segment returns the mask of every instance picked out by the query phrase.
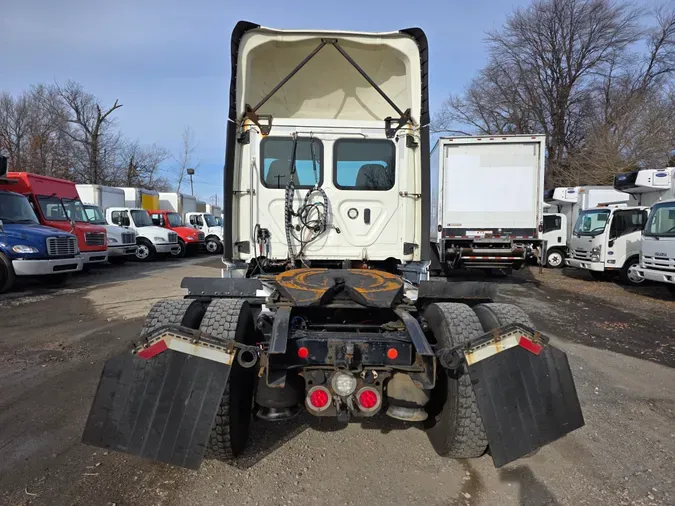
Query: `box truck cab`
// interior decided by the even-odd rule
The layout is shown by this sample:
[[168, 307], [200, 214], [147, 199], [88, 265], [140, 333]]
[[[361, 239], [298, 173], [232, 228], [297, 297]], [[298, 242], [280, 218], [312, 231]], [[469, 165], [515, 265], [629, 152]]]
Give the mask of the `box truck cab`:
[[202, 212], [185, 213], [185, 220], [187, 224], [204, 234], [205, 248], [208, 253], [218, 253], [222, 251], [223, 239], [223, 227], [219, 226], [214, 216], [208, 213]]
[[635, 269], [635, 275], [641, 279], [667, 283], [671, 290], [675, 292], [674, 286], [675, 281], [675, 202], [675, 167], [636, 171], [625, 174], [620, 174], [615, 177], [615, 186], [630, 194], [642, 204], [652, 206], [640, 243], [640, 263]]
[[178, 243], [180, 250], [173, 254], [178, 257], [183, 257], [196, 254], [204, 245], [205, 236], [203, 232], [196, 230], [192, 227], [188, 227], [184, 225], [183, 220], [180, 214], [174, 211], [158, 210], [151, 210], [149, 213], [154, 225], [174, 231], [178, 234]]
[[648, 208], [643, 206], [628, 207], [624, 204], [608, 204], [608, 205], [585, 210], [580, 213], [575, 224], [570, 242], [569, 256], [566, 260], [566, 266], [589, 270], [592, 276], [598, 279], [605, 279], [614, 274], [618, 274], [623, 283], [631, 285], [639, 285], [644, 281], [635, 274], [634, 269], [639, 263], [640, 241], [642, 230], [648, 217]]
[[175, 255], [179, 252], [178, 237], [175, 232], [154, 225], [146, 209], [139, 208], [117, 207], [111, 207], [106, 210], [106, 222], [126, 228], [135, 232], [137, 245], [136, 254], [136, 258], [141, 261], [149, 261], [154, 259], [158, 254], [163, 255], [170, 254]]
[[75, 186], [81, 199], [85, 204], [85, 211], [90, 222], [105, 227], [108, 235], [108, 259], [110, 263], [119, 264], [125, 263], [129, 259], [134, 258], [136, 253], [136, 235], [134, 231], [107, 223], [104, 210], [110, 207], [125, 207], [125, 193], [122, 189], [101, 185], [79, 184]]
[[552, 268], [558, 268], [563, 267], [568, 245], [567, 236], [567, 215], [559, 213], [545, 213], [543, 216], [543, 233], [542, 237], [546, 245], [546, 265]]
[[69, 181], [23, 172], [9, 172], [6, 179], [16, 182], [9, 187], [0, 183], [0, 188], [4, 187], [9, 190], [25, 195], [30, 201], [41, 224], [75, 234], [78, 240], [78, 245], [85, 267], [90, 264], [106, 262], [108, 258], [107, 245], [107, 233], [104, 227], [89, 223], [79, 196], [75, 184]]
[[33, 276], [43, 276], [46, 284], [59, 284], [65, 281], [70, 273], [82, 270], [83, 260], [79, 253], [77, 239], [75, 235], [53, 228], [40, 225], [37, 216], [25, 195], [0, 189], [0, 293], [9, 291], [15, 283], [16, 277]]

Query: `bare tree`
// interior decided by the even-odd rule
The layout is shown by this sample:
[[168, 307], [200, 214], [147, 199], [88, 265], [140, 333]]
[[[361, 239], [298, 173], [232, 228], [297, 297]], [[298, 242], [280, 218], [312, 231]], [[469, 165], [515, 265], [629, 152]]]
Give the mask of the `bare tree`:
[[161, 170], [161, 164], [168, 159], [170, 155], [167, 150], [154, 144], [150, 146], [142, 146], [136, 141], [126, 143], [121, 150], [119, 157], [119, 167], [116, 173], [113, 184], [132, 187], [140, 187], [165, 191], [169, 189], [169, 183], [167, 179], [160, 174]]
[[[66, 106], [67, 114], [66, 120], [72, 127], [64, 132], [76, 145], [79, 149], [81, 159], [80, 166], [75, 169], [80, 178], [94, 184], [101, 184], [105, 178], [101, 160], [104, 149], [104, 137], [107, 129], [111, 124], [110, 115], [122, 106], [117, 99], [111, 107], [102, 107], [94, 95], [85, 91], [81, 85], [69, 80], [64, 86], [57, 84], [52, 87]], [[119, 139], [109, 139], [114, 145]]]
[[29, 97], [24, 93], [15, 99], [7, 93], [0, 94], [0, 149], [6, 151], [8, 155], [10, 168], [13, 170], [25, 170], [24, 159], [27, 155], [29, 138], [30, 116], [30, 108]]
[[176, 188], [176, 192], [181, 192], [184, 179], [188, 168], [192, 168], [196, 169], [199, 165], [199, 163], [195, 164], [193, 162], [193, 157], [197, 147], [194, 137], [194, 132], [188, 124], [183, 131], [182, 136], [181, 152], [173, 157], [177, 165], [176, 177], [177, 181]]

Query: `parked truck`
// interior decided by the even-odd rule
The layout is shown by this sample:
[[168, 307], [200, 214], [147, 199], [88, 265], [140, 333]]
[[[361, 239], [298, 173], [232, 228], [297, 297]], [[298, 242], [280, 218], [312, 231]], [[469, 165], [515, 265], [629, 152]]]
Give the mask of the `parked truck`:
[[216, 218], [211, 214], [204, 212], [189, 212], [185, 214], [185, 220], [186, 224], [196, 229], [204, 235], [205, 248], [208, 253], [221, 253], [223, 245], [223, 229], [222, 225], [218, 225]]
[[[65, 282], [70, 273], [82, 270], [83, 260], [79, 252], [76, 236], [58, 229], [41, 225], [27, 198], [22, 194], [0, 189], [0, 293], [7, 292], [13, 287], [17, 277], [40, 276], [45, 284], [56, 285]], [[0, 183], [11, 185], [0, 172]]]
[[204, 233], [193, 228], [184, 225], [181, 215], [177, 212], [162, 210], [152, 210], [149, 213], [154, 225], [168, 229], [178, 234], [178, 245], [180, 249], [176, 252], [172, 251], [172, 254], [177, 257], [184, 257], [187, 255], [194, 255], [204, 247]]
[[80, 198], [84, 203], [84, 211], [90, 223], [102, 226], [106, 229], [108, 240], [108, 261], [113, 264], [122, 264], [135, 257], [137, 249], [136, 235], [134, 231], [108, 223], [105, 218], [104, 209], [110, 207], [125, 206], [125, 194], [122, 189], [100, 185], [78, 184], [76, 188]]
[[[541, 251], [543, 228], [543, 191], [545, 152], [545, 137], [535, 135], [452, 137], [440, 138], [431, 152], [431, 198], [438, 197], [432, 203], [430, 226], [431, 241], [442, 266], [447, 270], [458, 268], [481, 269], [492, 271], [502, 269], [518, 269], [534, 250]], [[409, 190], [407, 198], [420, 198]]]
[[554, 268], [563, 267], [568, 253], [568, 248], [572, 235], [573, 228], [580, 212], [606, 202], [626, 203], [631, 199], [628, 195], [609, 186], [580, 186], [578, 187], [558, 187], [545, 192], [544, 200], [550, 207], [544, 217], [544, 237], [547, 247], [547, 265]]
[[78, 246], [85, 268], [93, 264], [106, 262], [108, 258], [107, 245], [107, 233], [104, 227], [89, 223], [74, 182], [23, 172], [7, 172], [6, 182], [0, 182], [0, 189], [4, 189], [25, 195], [29, 200], [41, 224], [50, 227], [56, 228], [75, 235], [78, 240]]
[[217, 222], [219, 226], [222, 226], [222, 209], [220, 206], [211, 204], [206, 204], [206, 213], [213, 215]]
[[110, 207], [104, 212], [107, 222], [135, 232], [137, 245], [136, 258], [141, 261], [152, 261], [159, 255], [171, 255], [176, 256], [180, 250], [177, 233], [162, 227], [155, 226], [147, 210], [139, 208], [123, 207]]
[[651, 206], [649, 215], [640, 240], [639, 265], [634, 268], [634, 275], [640, 279], [653, 281], [667, 284], [671, 292], [675, 293], [675, 199], [675, 168], [669, 167], [664, 169], [649, 171], [641, 171], [617, 175], [614, 182], [621, 190], [633, 194], [641, 204]]
[[205, 456], [232, 462], [247, 446], [252, 416], [271, 423], [290, 419], [303, 410], [311, 416], [363, 420], [381, 413], [400, 420], [421, 422], [437, 454], [458, 459], [480, 457], [488, 449], [495, 466], [502, 466], [584, 425], [583, 418], [566, 355], [533, 329], [529, 318], [516, 306], [492, 303], [494, 284], [428, 281], [431, 260], [428, 74], [428, 45], [423, 31], [416, 28], [387, 33], [275, 30], [240, 21], [232, 33], [232, 61], [224, 185], [223, 277], [183, 279], [186, 298], [159, 301], [151, 310], [133, 349], [107, 360], [82, 436], [85, 443], [196, 469]]

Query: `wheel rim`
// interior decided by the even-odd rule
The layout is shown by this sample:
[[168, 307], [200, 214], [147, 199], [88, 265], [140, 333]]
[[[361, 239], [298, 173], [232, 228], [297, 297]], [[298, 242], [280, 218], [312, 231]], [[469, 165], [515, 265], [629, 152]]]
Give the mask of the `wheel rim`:
[[217, 243], [214, 241], [208, 241], [206, 245], [207, 251], [211, 252], [209, 253], [214, 253], [217, 251], [218, 247]]
[[180, 256], [182, 252], [183, 248], [182, 244], [179, 241], [178, 246], [179, 247], [178, 251], [172, 253], [173, 256]]
[[563, 260], [562, 255], [558, 252], [554, 252], [549, 254], [547, 261], [549, 265], [553, 267], [557, 267], [561, 265]]
[[630, 282], [634, 284], [640, 284], [645, 280], [637, 274], [636, 267], [637, 269], [638, 265], [636, 262], [629, 267], [627, 272], [627, 276]]
[[136, 254], [137, 258], [142, 259], [140, 260], [146, 259], [149, 255], [149, 248], [145, 245], [139, 245]]

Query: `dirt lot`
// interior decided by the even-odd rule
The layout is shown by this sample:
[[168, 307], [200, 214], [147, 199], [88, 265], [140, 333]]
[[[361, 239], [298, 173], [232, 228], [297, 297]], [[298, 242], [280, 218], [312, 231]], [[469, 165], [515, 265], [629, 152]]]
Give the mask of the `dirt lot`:
[[571, 272], [526, 270], [500, 282], [500, 300], [520, 304], [570, 357], [587, 425], [534, 455], [496, 471], [489, 457], [459, 462], [437, 457], [420, 428], [384, 418], [344, 427], [305, 418], [278, 425], [255, 421], [254, 442], [236, 467], [208, 460], [198, 472], [181, 470], [119, 454], [109, 453], [82, 445], [79, 440], [104, 359], [124, 348], [136, 337], [148, 308], [159, 298], [181, 296], [180, 281], [183, 276], [218, 276], [220, 266], [217, 258], [98, 269], [61, 290], [44, 290], [28, 283], [21, 292], [0, 296], [0, 504], [88, 505], [95, 504], [233, 504], [439, 504], [672, 504], [675, 500], [675, 340], [672, 315], [675, 307], [666, 290], [656, 287], [629, 290], [611, 283], [600, 283]]

